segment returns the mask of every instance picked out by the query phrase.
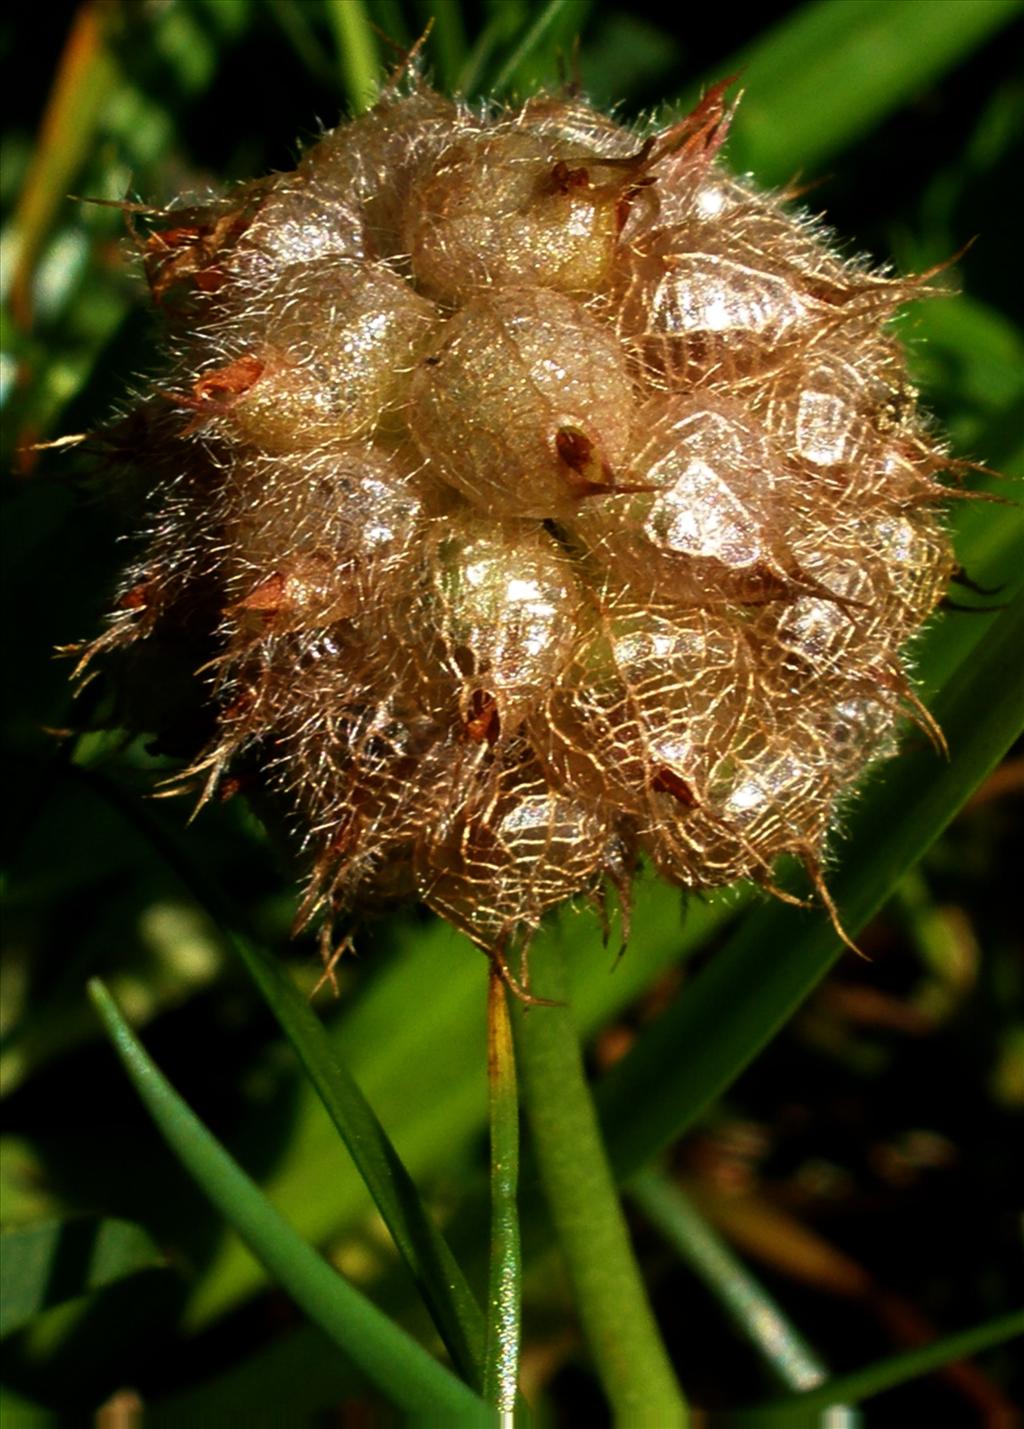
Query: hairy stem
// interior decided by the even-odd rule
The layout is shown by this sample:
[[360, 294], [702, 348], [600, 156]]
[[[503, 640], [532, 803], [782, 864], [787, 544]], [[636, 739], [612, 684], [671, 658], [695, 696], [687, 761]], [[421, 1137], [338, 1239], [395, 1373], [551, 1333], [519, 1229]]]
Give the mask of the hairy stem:
[[559, 1006], [516, 1007], [513, 1016], [524, 1099], [542, 1181], [594, 1361], [618, 1424], [656, 1424], [662, 1429], [687, 1423], [686, 1407], [654, 1319], [607, 1162], [583, 1068], [581, 1050], [571, 1010], [566, 1004], [568, 981], [563, 949], [553, 942], [530, 987], [533, 992], [558, 1001]]
[[511, 1424], [516, 1399], [519, 1361], [522, 1259], [517, 1202], [519, 1159], [518, 1093], [515, 1059], [505, 987], [496, 969], [492, 969], [489, 987], [488, 1018], [488, 1052], [490, 1108], [491, 1182], [491, 1239], [484, 1386], [484, 1396], [498, 1407], [503, 1423]]

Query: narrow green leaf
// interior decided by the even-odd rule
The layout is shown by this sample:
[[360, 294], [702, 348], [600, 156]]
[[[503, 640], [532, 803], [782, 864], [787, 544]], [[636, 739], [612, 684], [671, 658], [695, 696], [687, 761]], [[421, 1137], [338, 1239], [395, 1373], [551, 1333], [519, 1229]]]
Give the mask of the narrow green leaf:
[[435, 72], [438, 89], [450, 94], [455, 92], [460, 72], [467, 59], [468, 48], [461, 6], [457, 0], [417, 0], [416, 13], [421, 32], [432, 21], [429, 50], [431, 66]]
[[437, 1230], [422, 1203], [414, 1183], [384, 1129], [315, 1012], [278, 961], [243, 933], [233, 929], [233, 916], [186, 851], [144, 804], [126, 797], [98, 772], [78, 770], [78, 775], [100, 790], [149, 838], [217, 924], [247, 970], [292, 1045], [351, 1156], [418, 1287], [458, 1371], [471, 1382], [480, 1384], [483, 1370], [484, 1317], [442, 1234]]
[[[336, 1034], [343, 1039], [347, 1057], [395, 1134], [406, 1163], [421, 1178], [461, 1162], [477, 1140], [486, 1111], [478, 1070], [487, 1053], [481, 1036], [484, 1014], [478, 953], [450, 929], [437, 923], [389, 946], [389, 960], [363, 998], [340, 1021]], [[581, 1035], [587, 1039], [639, 996], [645, 988], [723, 929], [743, 905], [741, 892], [733, 890], [709, 904], [696, 899], [685, 904], [677, 891], [648, 871], [634, 889], [631, 942], [621, 957], [603, 942], [600, 920], [591, 908], [569, 907], [544, 926], [530, 950], [535, 965], [551, 956], [568, 960], [573, 1014]], [[313, 1095], [305, 1086], [296, 1093], [297, 1117], [305, 1130], [294, 1136], [285, 1167], [267, 1185], [268, 1193], [317, 1239], [336, 1235], [366, 1212], [352, 1180], [335, 1177], [327, 1129], [308, 1107]], [[227, 1238], [194, 1306], [194, 1324], [204, 1324], [259, 1286], [259, 1270], [233, 1238]], [[310, 1368], [301, 1375], [309, 1409], [331, 1403], [332, 1389], [319, 1389], [314, 1346], [294, 1350], [297, 1362], [305, 1354]], [[459, 1217], [460, 1245], [466, 1246], [465, 1264], [486, 1236], [487, 1212]], [[529, 1244], [543, 1210], [534, 1186], [521, 1191], [520, 1224]], [[242, 1390], [231, 1373], [210, 1384], [210, 1415]], [[206, 1413], [207, 1393], [201, 1385], [184, 1399], [181, 1414]], [[430, 1002], [430, 1018], [410, 1017], [408, 1010]], [[281, 1383], [294, 1371], [282, 1347]]]
[[[797, 1410], [828, 1406], [840, 1401], [856, 1403], [950, 1364], [1024, 1336], [1024, 1308], [991, 1320], [982, 1325], [950, 1335], [914, 1350], [877, 1362], [857, 1371], [834, 1378], [811, 1390], [766, 1404], [763, 1409], [780, 1415]], [[752, 1412], [759, 1413], [762, 1406]]]
[[[340, 1018], [333, 1035], [379, 1116], [388, 1126], [407, 1168], [417, 1180], [434, 1176], [468, 1154], [486, 1120], [484, 963], [478, 950], [439, 921], [426, 928], [392, 922], [385, 966], [380, 968], [364, 996]], [[735, 916], [743, 898], [733, 890], [710, 903], [692, 899], [687, 907], [678, 891], [648, 873], [634, 890], [631, 941], [621, 957], [606, 942], [595, 910], [570, 905], [543, 927], [532, 948], [537, 962], [547, 958], [550, 938], [558, 956], [569, 959], [573, 1007], [582, 1036], [592, 1035], [669, 968], [678, 964]], [[266, 1187], [311, 1240], [323, 1241], [366, 1215], [365, 1190], [354, 1178], [337, 1176], [332, 1129], [323, 1123], [314, 1093], [301, 1088], [296, 1099], [296, 1129], [287, 1155]], [[257, 1286], [258, 1268], [231, 1239], [222, 1246], [189, 1310], [194, 1325], [204, 1324]], [[429, 1018], [409, 1012], [429, 1006]]]
[[[389, 925], [388, 959], [361, 1000], [326, 1030], [293, 986], [291, 999], [316, 1026], [332, 1060], [347, 1065], [392, 1133], [410, 1177], [424, 1178], [468, 1154], [486, 1118], [484, 1011], [485, 964], [478, 951], [440, 922], [423, 929], [397, 920]], [[684, 902], [679, 892], [648, 872], [633, 891], [631, 940], [621, 958], [606, 943], [600, 918], [591, 908], [570, 906], [546, 923], [533, 946], [538, 961], [546, 957], [550, 939], [569, 961], [574, 1011], [582, 1034], [593, 1034], [662, 974], [698, 948], [737, 915], [745, 895], [735, 889], [710, 902]], [[321, 1116], [321, 1094], [305, 1083], [298, 1087], [288, 1154], [273, 1172], [265, 1188], [307, 1237], [319, 1243], [357, 1223], [369, 1210], [366, 1184], [337, 1164], [335, 1126], [354, 1155], [373, 1143], [373, 1136], [342, 1131], [343, 1098], [329, 1105], [334, 1127]], [[69, 770], [138, 830], [227, 936], [238, 920], [156, 805], [138, 798], [98, 770], [75, 765]], [[225, 1238], [188, 1308], [189, 1324], [202, 1325], [257, 1288], [263, 1275], [236, 1240]], [[398, 1246], [403, 1214], [411, 1219], [409, 1240], [418, 1245], [417, 1218], [403, 1197], [389, 1197], [372, 1191]], [[285, 974], [272, 954], [259, 957], [268, 993]], [[430, 1263], [447, 1264], [449, 1252], [437, 1250], [413, 1270], [419, 1283]], [[242, 960], [257, 944], [240, 931], [231, 942]], [[458, 1314], [482, 1327], [482, 1317], [471, 1298]], [[293, 1043], [313, 1077], [319, 1077], [308, 1046]], [[449, 1279], [453, 1299], [461, 1296], [458, 1272]], [[430, 1018], [408, 1014], [429, 1004]], [[373, 1186], [372, 1172], [363, 1160], [360, 1171]], [[385, 1172], [394, 1152], [382, 1149]]]
[[493, 1414], [472, 1390], [429, 1356], [425, 1350], [389, 1320], [302, 1240], [186, 1105], [148, 1057], [101, 981], [94, 979], [89, 984], [90, 997], [131, 1080], [168, 1144], [202, 1189], [272, 1275], [310, 1317], [333, 1339], [390, 1403], [421, 1419], [433, 1414], [442, 1422], [493, 1423]]
[[621, 10], [609, 11], [599, 9], [580, 57], [586, 95], [596, 104], [607, 107], [621, 104], [625, 98], [638, 93], [655, 93], [679, 69], [681, 61], [682, 36], [663, 27], [652, 24], [648, 18]]
[[26, 1324], [44, 1310], [147, 1269], [165, 1265], [165, 1259], [146, 1231], [135, 1223], [114, 1218], [82, 1217], [34, 1222], [4, 1232], [0, 1238], [0, 1336], [4, 1336]]
[[[417, 32], [413, 33], [408, 18], [403, 12], [403, 0], [370, 0], [371, 14], [381, 39], [386, 42], [397, 58], [403, 49], [408, 49], [423, 30], [414, 26]], [[425, 19], [421, 28], [425, 28]]]
[[313, 1425], [317, 1411], [335, 1407], [364, 1388], [350, 1362], [336, 1352], [332, 1342], [312, 1322], [303, 1322], [244, 1354], [240, 1360], [214, 1366], [206, 1379], [146, 1402], [145, 1429], [180, 1429], [184, 1426], [241, 1426], [245, 1429], [282, 1429], [282, 1408], [286, 1405], [289, 1425]]
[[665, 1237], [726, 1310], [735, 1325], [757, 1351], [781, 1386], [802, 1391], [815, 1387], [827, 1379], [827, 1369], [766, 1290], [692, 1204], [686, 1194], [665, 1175], [648, 1170], [631, 1179], [627, 1188], [628, 1195]]
[[[964, 293], [955, 298], [917, 302], [905, 308], [898, 325], [899, 333], [908, 340], [912, 374], [930, 400], [951, 408], [949, 430], [957, 452], [982, 456], [988, 463], [1019, 468], [1024, 461], [1024, 426], [1019, 419], [1024, 403], [1024, 336], [1005, 315]], [[1000, 419], [1005, 412], [1007, 443], [1000, 443]]]
[[200, 0], [199, 8], [205, 11], [211, 24], [225, 39], [236, 37], [246, 29], [251, 20], [252, 6], [249, 0]]
[[565, 957], [553, 946], [544, 957], [531, 960], [531, 991], [557, 1005], [527, 1008], [519, 1004], [513, 1010], [516, 1049], [525, 1106], [543, 1187], [575, 1294], [579, 1313], [595, 1364], [618, 1424], [656, 1424], [662, 1429], [687, 1423], [687, 1410], [656, 1325], [609, 1170], [585, 1076], [579, 1040], [571, 1009], [566, 1003], [569, 987]]
[[294, 0], [270, 0], [269, 10], [306, 70], [321, 83], [331, 86], [336, 83], [335, 69], [328, 55], [310, 21], [308, 8]]
[[491, 1233], [484, 1394], [503, 1415], [512, 1415], [516, 1401], [519, 1369], [522, 1259], [517, 1202], [519, 1162], [519, 1106], [515, 1059], [505, 986], [493, 968], [489, 985], [488, 1014], [489, 1037]]
[[1018, 481], [988, 480], [984, 486], [1009, 504], [996, 508], [986, 502], [969, 500], [954, 503], [949, 522], [958, 558], [971, 578], [996, 592], [992, 598], [968, 599], [968, 604], [988, 607], [992, 613], [950, 611], [944, 619], [932, 622], [914, 644], [913, 667], [921, 697], [929, 701], [988, 635], [999, 616], [998, 611], [1024, 588], [1024, 484]]
[[454, 92], [462, 96], [471, 97], [481, 89], [484, 77], [494, 54], [498, 52], [513, 39], [520, 27], [527, 12], [522, 0], [507, 0], [501, 5], [492, 4], [489, 18], [480, 30], [459, 71]]
[[740, 70], [745, 94], [730, 139], [730, 159], [737, 168], [754, 172], [762, 181], [776, 183], [789, 179], [798, 169], [812, 173], [957, 64], [1022, 12], [1021, 0], [944, 0], [938, 4], [919, 0], [815, 0], [757, 38], [753, 46], [719, 67], [715, 77]]
[[[101, 356], [119, 330], [130, 331], [131, 288], [104, 258], [123, 231], [122, 219], [112, 210], [70, 202], [69, 191], [109, 200], [121, 199], [132, 182], [159, 200], [156, 165], [175, 144], [181, 113], [211, 85], [246, 19], [249, 7], [240, 0], [211, 0], [207, 6], [167, 4], [150, 13], [135, 5], [81, 4], [77, 10], [21, 192], [3, 236], [5, 254], [0, 283], [23, 332], [12, 351], [23, 379], [11, 390], [5, 408], [5, 432], [35, 441], [55, 430], [64, 411], [102, 367]], [[30, 318], [39, 336], [35, 341], [28, 334]]]
[[10, 276], [11, 306], [21, 326], [28, 327], [31, 320], [31, 280], [34, 267], [57, 212], [64, 205], [71, 182], [93, 144], [116, 74], [107, 43], [108, 13], [96, 6], [82, 6], [78, 11], [67, 40], [46, 109], [27, 180], [19, 198], [13, 221], [13, 253], [8, 253], [4, 266]]
[[0, 1421], [5, 1429], [47, 1429], [60, 1423], [61, 1416], [55, 1411], [22, 1397], [4, 1385], [0, 1385]]
[[327, 12], [334, 31], [345, 94], [353, 114], [359, 114], [371, 106], [378, 92], [381, 69], [376, 39], [363, 0], [327, 0]]
[[543, 62], [545, 55], [557, 48], [559, 36], [572, 40], [580, 33], [586, 21], [589, 10], [589, 0], [547, 0], [519, 42], [503, 64], [493, 82], [493, 91], [498, 94], [510, 90], [528, 90], [533, 88], [547, 67]]
[[415, 1185], [388, 1136], [312, 1008], [272, 956], [247, 940], [234, 938], [235, 947], [300, 1058], [326, 1110], [345, 1143], [392, 1236], [459, 1371], [471, 1382], [479, 1384], [483, 1365], [484, 1317], [443, 1236], [436, 1228], [421, 1201]]
[[[645, 1032], [599, 1087], [599, 1101], [611, 1162], [619, 1178], [627, 1178], [684, 1131], [739, 1074], [827, 972], [842, 948], [825, 915], [775, 904], [755, 911], [665, 1014]], [[847, 931], [855, 934], [885, 901], [903, 875], [929, 847], [1024, 727], [1024, 592], [998, 618], [934, 701], [933, 714], [947, 735], [952, 758], [944, 764], [929, 747], [909, 750], [891, 765], [851, 815], [839, 867], [829, 881]]]

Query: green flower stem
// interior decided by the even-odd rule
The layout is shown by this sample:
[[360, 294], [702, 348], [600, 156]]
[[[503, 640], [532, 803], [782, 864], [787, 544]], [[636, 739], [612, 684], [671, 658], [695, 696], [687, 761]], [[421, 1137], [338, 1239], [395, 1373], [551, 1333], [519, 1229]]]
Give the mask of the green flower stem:
[[[783, 1387], [802, 1392], [822, 1384], [828, 1377], [828, 1369], [788, 1320], [776, 1302], [693, 1205], [684, 1192], [663, 1174], [647, 1170], [630, 1180], [627, 1193], [717, 1299]], [[834, 1418], [836, 1425], [850, 1420]]]
[[564, 950], [553, 941], [533, 975], [532, 991], [560, 1005], [526, 1008], [517, 1004], [513, 1014], [519, 1070], [541, 1178], [593, 1357], [618, 1425], [657, 1425], [662, 1429], [687, 1423], [686, 1407], [655, 1322], [634, 1256], [598, 1129], [595, 1111], [586, 1083], [578, 1036], [567, 998], [569, 985]]
[[880, 1361], [854, 1372], [837, 1377], [814, 1389], [771, 1402], [763, 1409], [786, 1414], [814, 1407], [828, 1406], [839, 1400], [857, 1402], [914, 1379], [946, 1365], [1024, 1336], [1024, 1308], [967, 1330], [956, 1333], [916, 1349]]
[[491, 1242], [484, 1383], [484, 1396], [497, 1406], [504, 1422], [511, 1424], [517, 1393], [520, 1344], [522, 1259], [517, 1202], [519, 1163], [519, 1111], [515, 1057], [505, 987], [496, 971], [492, 970], [489, 985], [488, 1018], [488, 1054], [490, 1105], [491, 1191]]
[[380, 68], [377, 45], [366, 8], [361, 0], [328, 0], [327, 11], [335, 36], [346, 97], [353, 114], [362, 113], [372, 105], [376, 98], [379, 86]]
[[343, 1278], [290, 1226], [178, 1095], [149, 1058], [101, 980], [92, 979], [88, 992], [131, 1080], [166, 1141], [188, 1171], [269, 1272], [305, 1313], [326, 1332], [391, 1403], [423, 1422], [493, 1424], [493, 1410]]

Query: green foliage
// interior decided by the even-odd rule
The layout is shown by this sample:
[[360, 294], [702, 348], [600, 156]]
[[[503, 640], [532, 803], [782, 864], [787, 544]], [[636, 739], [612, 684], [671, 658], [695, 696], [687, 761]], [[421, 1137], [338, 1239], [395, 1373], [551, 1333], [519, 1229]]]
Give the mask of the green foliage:
[[147, 1233], [131, 1222], [93, 1217], [59, 1220], [41, 1220], [5, 1231], [0, 1237], [0, 1261], [3, 1265], [0, 1310], [0, 1336], [5, 1336], [26, 1324], [49, 1307], [89, 1293], [139, 1271], [163, 1265], [163, 1257]]
[[98, 979], [90, 982], [89, 993], [128, 1073], [161, 1132], [187, 1169], [261, 1262], [316, 1324], [323, 1328], [385, 1398], [410, 1414], [442, 1416], [449, 1422], [490, 1422], [485, 1407], [462, 1382], [446, 1371], [334, 1271], [291, 1228], [179, 1098], [137, 1041], [104, 985]]
[[[141, 1394], [147, 1423], [301, 1422], [325, 1406], [386, 1403], [480, 1416], [488, 1258], [486, 963], [451, 931], [410, 911], [368, 926], [340, 973], [341, 997], [310, 993], [317, 977], [315, 950], [287, 944], [293, 889], [256, 820], [232, 803], [183, 828], [186, 812], [147, 801], [155, 779], [174, 766], [170, 754], [102, 732], [116, 715], [94, 685], [74, 707], [52, 648], [95, 631], [119, 553], [113, 547], [122, 522], [94, 497], [74, 451], [31, 451], [32, 442], [83, 431], [150, 365], [150, 330], [118, 254], [122, 217], [66, 197], [143, 198], [286, 166], [296, 138], [368, 100], [381, 73], [436, 19], [424, 54], [444, 87], [472, 96], [526, 92], [578, 70], [585, 89], [637, 116], [663, 104], [678, 110], [702, 84], [742, 68], [731, 161], [768, 182], [836, 175], [810, 197], [858, 245], [923, 270], [969, 240], [960, 295], [916, 306], [902, 319], [918, 378], [958, 451], [1012, 476], [1023, 476], [1024, 320], [1008, 221], [1023, 108], [1013, 51], [1020, 45], [1020, 0], [815, 0], [767, 9], [764, 29], [739, 33], [733, 15], [688, 16], [673, 32], [649, 5], [570, 0], [169, 0], [66, 11], [69, 30], [22, 12], [0, 30], [28, 81], [4, 138], [0, 194], [6, 208], [1, 393], [9, 477], [4, 539], [10, 662], [20, 673], [4, 718], [9, 760], [4, 1015], [0, 1079], [9, 1112], [2, 1161], [6, 1424], [83, 1416], [127, 1384]], [[854, 1402], [1020, 1333], [1020, 1287], [997, 1238], [1014, 1202], [990, 1158], [961, 1189], [962, 1221], [940, 1236], [928, 1220], [897, 1276], [934, 1325], [974, 1326], [918, 1350], [885, 1331], [880, 1291], [855, 1324], [777, 1275], [765, 1292], [652, 1158], [674, 1145], [672, 1167], [700, 1165], [719, 1128], [781, 1125], [806, 1092], [786, 1069], [840, 1080], [881, 1128], [853, 1129], [864, 1138], [863, 1167], [886, 1149], [888, 1087], [914, 1126], [972, 1145], [1005, 1146], [1013, 1105], [1024, 1101], [1006, 816], [996, 798], [949, 827], [1021, 733], [1024, 516], [1019, 505], [953, 503], [957, 555], [973, 583], [961, 596], [994, 612], [944, 615], [927, 630], [915, 654], [921, 690], [950, 744], [945, 761], [911, 730], [906, 757], [877, 774], [838, 839], [828, 877], [842, 916], [881, 955], [839, 977], [878, 994], [895, 963], [933, 1020], [905, 1056], [881, 1025], [839, 1024], [823, 996], [806, 1001], [842, 948], [822, 914], [754, 904], [748, 892], [683, 908], [677, 893], [649, 878], [639, 884], [626, 953], [593, 908], [562, 911], [532, 950], [539, 985], [565, 967], [567, 1009], [516, 1011], [524, 1099], [533, 1125], [521, 1175], [525, 1344], [600, 1381], [621, 1408], [643, 1391], [604, 1337], [610, 1314], [631, 1297], [655, 1311], [626, 1317], [638, 1341], [624, 1358], [663, 1366], [667, 1349], [689, 1398], [712, 1408], [758, 1402], [754, 1423]], [[755, 1342], [755, 1303], [821, 1374], [810, 1398], [773, 1403], [780, 1382], [799, 1387], [770, 1362], [765, 1378], [742, 1357]], [[960, 1058], [963, 1120], [916, 1083], [903, 1101], [887, 1069]], [[116, 1045], [173, 1158], [114, 1069], [84, 992], [102, 975], [125, 1015], [101, 989], [93, 994]], [[572, 1374], [526, 1386], [542, 1411], [572, 1423]], [[681, 1253], [733, 1320], [710, 1313], [657, 1237]], [[882, 1196], [863, 1168], [824, 1134], [804, 1152], [808, 1167], [847, 1161]], [[606, 1167], [635, 1189], [635, 1261]], [[909, 1423], [934, 1413], [926, 1382], [892, 1401]], [[499, 1264], [516, 1276], [515, 1225], [496, 1217]], [[1020, 484], [978, 473], [970, 487], [1020, 499]], [[846, 1226], [856, 1252], [884, 1279], [886, 1260]], [[571, 1271], [573, 1308], [549, 1251], [554, 1239]], [[498, 1142], [512, 1154], [515, 1121], [505, 1104]], [[661, 1376], [661, 1408], [679, 1412], [670, 1373]], [[571, 1327], [597, 1325], [586, 1362]], [[806, 1179], [790, 1181], [788, 1205], [809, 1205]], [[145, 1025], [156, 1068], [128, 1027]], [[958, 1236], [984, 1264], [960, 1266]]]
[[873, 1364], [851, 1374], [835, 1377], [827, 1384], [765, 1406], [768, 1415], [777, 1415], [780, 1423], [793, 1422], [793, 1412], [827, 1406], [839, 1399], [855, 1402], [869, 1398], [889, 1388], [915, 1378], [934, 1368], [960, 1360], [985, 1349], [1024, 1337], [1024, 1311], [1019, 1311], [944, 1338], [920, 1349]]

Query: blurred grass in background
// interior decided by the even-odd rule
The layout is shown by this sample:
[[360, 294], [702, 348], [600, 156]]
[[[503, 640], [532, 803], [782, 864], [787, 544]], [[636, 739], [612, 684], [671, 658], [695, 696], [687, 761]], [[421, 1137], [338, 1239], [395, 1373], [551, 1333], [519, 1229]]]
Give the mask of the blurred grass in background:
[[[181, 878], [175, 852], [206, 874], [251, 939], [274, 950], [304, 992], [319, 975], [313, 946], [286, 942], [294, 905], [293, 875], [237, 800], [207, 812], [185, 832], [185, 807], [142, 804], [167, 758], [96, 729], [72, 746], [52, 733], [101, 720], [100, 690], [73, 706], [55, 648], [96, 631], [114, 580], [122, 517], [97, 500], [74, 453], [32, 453], [31, 442], [85, 430], [155, 369], [152, 325], [115, 210], [69, 202], [67, 194], [152, 200], [293, 163], [297, 146], [358, 102], [391, 52], [368, 21], [406, 47], [435, 16], [426, 62], [439, 85], [475, 96], [553, 85], [577, 64], [587, 94], [633, 118], [688, 106], [704, 83], [741, 68], [745, 96], [727, 154], [767, 183], [801, 175], [846, 242], [912, 270], [938, 264], [979, 234], [957, 271], [961, 295], [911, 310], [902, 321], [926, 398], [963, 456], [1024, 476], [1024, 315], [1017, 216], [1024, 123], [1024, 13], [1017, 0], [829, 0], [761, 6], [756, 29], [705, 6], [667, 27], [650, 4], [315, 0], [98, 0], [5, 17], [0, 42], [18, 84], [3, 138], [4, 304], [0, 382], [5, 450], [6, 868], [0, 1185], [9, 1262], [26, 1267], [5, 1291], [5, 1423], [77, 1420], [129, 1387], [147, 1403], [147, 1423], [349, 1422], [378, 1422], [379, 1400], [268, 1279], [166, 1151], [114, 1062], [83, 988], [99, 973], [174, 1084], [287, 1218], [387, 1312], [434, 1349], [431, 1330], [330, 1120], [230, 950], [222, 912]], [[1019, 821], [1024, 762], [1019, 750], [987, 778], [920, 864], [897, 878], [965, 797], [1021, 722], [1020, 670], [982, 659], [998, 616], [947, 612], [920, 642], [919, 669], [928, 698], [945, 688], [956, 734], [951, 775], [931, 754], [878, 779], [838, 853], [837, 888], [862, 918], [887, 899], [861, 940], [872, 961], [849, 958], [786, 1020], [837, 954], [821, 921], [770, 913], [736, 893], [703, 904], [649, 881], [639, 889], [633, 939], [619, 964], [591, 912], [564, 912], [538, 942], [564, 948], [614, 1164], [631, 1172], [664, 1146], [671, 1178], [763, 1280], [822, 1361], [837, 1373], [1019, 1308], [1024, 1297], [1017, 1221], [1022, 1175], [1011, 1154], [1024, 1108], [1024, 967], [1020, 956]], [[479, 1290], [486, 1270], [486, 963], [449, 929], [411, 909], [368, 927], [341, 975], [341, 999], [319, 996], [316, 1007]], [[636, 1244], [666, 1344], [693, 1403], [722, 1411], [768, 1396], [773, 1380], [722, 1304], [723, 1270], [694, 1273], [649, 1190], [632, 1201]], [[601, 1422], [604, 1408], [533, 1187], [528, 1181], [524, 1386], [543, 1423]], [[869, 1401], [866, 1422], [1000, 1422], [1014, 1396], [1012, 1349]], [[1024, 577], [1021, 509], [962, 502], [952, 516], [967, 573], [997, 597], [963, 596], [976, 607], [1011, 603]], [[977, 717], [955, 674], [973, 654], [978, 662]], [[988, 744], [962, 765], [987, 717]]]

